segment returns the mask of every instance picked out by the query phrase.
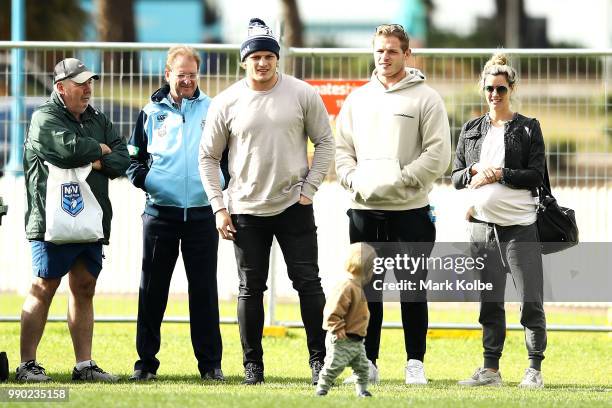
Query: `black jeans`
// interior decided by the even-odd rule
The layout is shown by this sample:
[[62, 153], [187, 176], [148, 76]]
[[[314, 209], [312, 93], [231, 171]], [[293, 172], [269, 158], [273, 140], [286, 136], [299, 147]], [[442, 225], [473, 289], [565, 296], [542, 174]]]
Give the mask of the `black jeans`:
[[[360, 242], [420, 242], [431, 243], [429, 250], [424, 256], [430, 255], [436, 235], [436, 229], [428, 214], [429, 206], [412, 210], [398, 211], [361, 210], [352, 209], [348, 211], [350, 223], [349, 228], [350, 239], [351, 243]], [[411, 302], [401, 301], [401, 313], [407, 359], [415, 359], [423, 361], [426, 350], [426, 338], [428, 326], [428, 313], [427, 302]], [[365, 342], [366, 354], [369, 360], [375, 363], [379, 354], [381, 330], [383, 318], [383, 302], [368, 302], [370, 313], [370, 318]], [[427, 270], [423, 270], [421, 276], [426, 277]]]
[[171, 278], [178, 256], [179, 246], [182, 253], [188, 283], [191, 338], [195, 356], [198, 362], [198, 368], [201, 374], [212, 369], [221, 367], [222, 349], [222, 342], [219, 325], [219, 314], [217, 284], [217, 260], [218, 234], [216, 230], [214, 217], [211, 211], [210, 219], [184, 222], [162, 219], [143, 213], [143, 250], [142, 273], [140, 286], [136, 345], [139, 358], [134, 368], [156, 373], [160, 363], [156, 356], [160, 348], [160, 328], [167, 303]]
[[[521, 301], [521, 315], [520, 320], [525, 332], [525, 342], [531, 367], [540, 370], [547, 343], [546, 322], [543, 304], [543, 272], [541, 251], [535, 223], [527, 226], [502, 226], [484, 223], [471, 222], [469, 226], [472, 245], [472, 256], [486, 257], [485, 268], [482, 272], [482, 280], [493, 284], [493, 292], [482, 292], [479, 321], [483, 328], [484, 367], [497, 369], [504, 345], [506, 332], [506, 319], [504, 305], [504, 296], [507, 273], [510, 273]], [[495, 236], [495, 229], [497, 229], [499, 244]]]
[[270, 252], [273, 238], [275, 236], [283, 254], [287, 268], [288, 275], [299, 295], [301, 315], [305, 328], [309, 353], [309, 362], [323, 361], [325, 354], [325, 332], [322, 328], [323, 310], [325, 303], [325, 297], [321, 285], [318, 266], [318, 250], [316, 230], [312, 205], [294, 204], [278, 215], [268, 217], [239, 214], [232, 215], [232, 220], [236, 230], [234, 245], [240, 283], [238, 301], [238, 318], [244, 364], [251, 362], [263, 364], [262, 336], [264, 321], [263, 293], [267, 288], [266, 284], [268, 276]]

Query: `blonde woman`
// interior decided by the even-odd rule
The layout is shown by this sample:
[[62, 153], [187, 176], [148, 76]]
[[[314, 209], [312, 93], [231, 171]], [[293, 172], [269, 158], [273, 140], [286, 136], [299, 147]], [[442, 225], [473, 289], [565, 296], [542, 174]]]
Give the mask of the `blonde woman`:
[[504, 291], [507, 272], [511, 275], [521, 301], [521, 323], [525, 329], [525, 340], [530, 364], [519, 386], [529, 388], [543, 388], [541, 366], [547, 341], [545, 315], [543, 307], [543, 277], [541, 251], [536, 225], [537, 188], [542, 184], [545, 166], [545, 148], [539, 121], [512, 111], [511, 98], [516, 89], [517, 71], [508, 65], [506, 55], [496, 54], [485, 64], [479, 84], [489, 108], [487, 113], [464, 124], [458, 143], [453, 167], [452, 180], [456, 189], [470, 188], [470, 206], [467, 216], [474, 256], [486, 256], [487, 261], [482, 273], [482, 279], [493, 283], [493, 291], [482, 292], [479, 321], [483, 328], [484, 365], [469, 378], [458, 383], [463, 386], [498, 386], [502, 384], [499, 366], [505, 339], [506, 325], [504, 305]]

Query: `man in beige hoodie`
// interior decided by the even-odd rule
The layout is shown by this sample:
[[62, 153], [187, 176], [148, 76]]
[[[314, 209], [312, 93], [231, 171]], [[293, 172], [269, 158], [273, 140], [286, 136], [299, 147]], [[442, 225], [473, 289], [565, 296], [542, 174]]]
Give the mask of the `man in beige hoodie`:
[[[434, 181], [447, 170], [450, 160], [450, 133], [448, 119], [443, 101], [435, 91], [425, 84], [425, 77], [419, 70], [406, 67], [410, 55], [409, 40], [402, 26], [395, 24], [378, 26], [373, 41], [375, 70], [369, 82], [349, 95], [336, 121], [336, 169], [339, 181], [352, 197], [349, 230], [350, 242], [413, 242], [428, 243], [424, 256], [429, 256], [435, 240], [435, 226], [429, 214], [430, 209], [428, 195]], [[407, 357], [405, 379], [407, 384], [427, 384], [423, 364], [426, 347], [426, 336], [428, 325], [428, 313], [425, 293], [417, 293], [417, 297], [409, 301], [402, 297], [401, 310]], [[383, 313], [382, 293], [380, 299], [369, 299], [370, 321], [365, 343], [367, 356], [370, 362], [370, 381], [378, 382], [377, 362]], [[419, 279], [426, 279], [427, 269], [420, 269], [415, 276]], [[396, 279], [402, 278], [396, 270]], [[409, 246], [404, 244], [403, 249], [409, 250]]]

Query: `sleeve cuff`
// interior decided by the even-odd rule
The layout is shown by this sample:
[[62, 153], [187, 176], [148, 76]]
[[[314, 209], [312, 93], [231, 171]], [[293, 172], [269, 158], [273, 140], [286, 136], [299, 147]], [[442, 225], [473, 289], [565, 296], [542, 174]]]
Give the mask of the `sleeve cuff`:
[[472, 162], [466, 170], [466, 180], [465, 185], [466, 187], [471, 183], [472, 177], [472, 173], [471, 175], [472, 168], [475, 163], [475, 161], [473, 164]]
[[313, 185], [307, 182], [304, 182], [301, 189], [300, 194], [303, 195], [311, 200], [313, 200], [315, 194], [317, 190]]
[[507, 184], [507, 182], [508, 168], [501, 168], [501, 177], [499, 181], [498, 182], [502, 184]]
[[220, 197], [215, 197], [209, 200], [212, 208], [213, 213], [215, 213], [224, 208], [226, 208], [222, 196], [218, 196]]
[[403, 182], [404, 186], [411, 187], [417, 187], [420, 185], [419, 184], [414, 176], [410, 175], [407, 168], [402, 168], [401, 171], [401, 181]]

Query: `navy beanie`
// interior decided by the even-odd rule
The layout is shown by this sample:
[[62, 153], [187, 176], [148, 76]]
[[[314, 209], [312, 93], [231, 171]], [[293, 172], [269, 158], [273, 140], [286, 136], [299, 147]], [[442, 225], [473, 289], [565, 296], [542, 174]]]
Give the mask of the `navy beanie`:
[[258, 18], [252, 18], [249, 23], [247, 39], [243, 42], [240, 48], [240, 56], [242, 63], [247, 56], [254, 52], [261, 51], [269, 51], [274, 53], [279, 58], [280, 45], [273, 35], [271, 29], [266, 25], [264, 21]]

